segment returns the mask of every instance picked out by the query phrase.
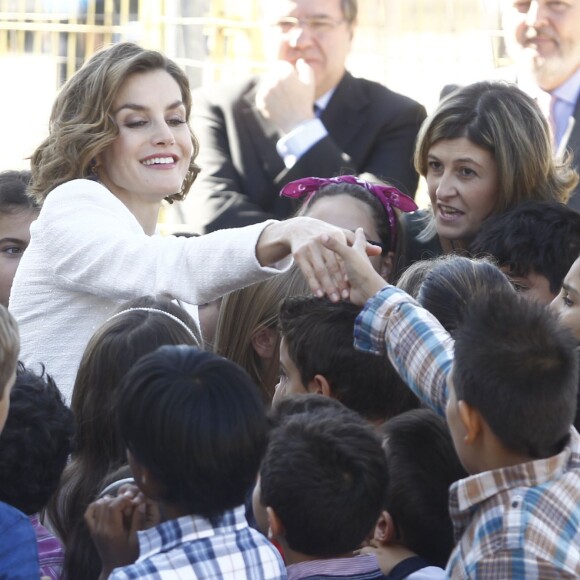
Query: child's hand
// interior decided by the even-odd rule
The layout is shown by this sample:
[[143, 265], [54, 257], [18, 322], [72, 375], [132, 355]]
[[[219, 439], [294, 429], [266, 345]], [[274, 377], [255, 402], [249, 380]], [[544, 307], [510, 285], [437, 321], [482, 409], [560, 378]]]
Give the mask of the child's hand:
[[136, 499], [136, 500], [145, 504], [145, 511], [143, 521], [143, 527], [139, 529], [148, 529], [154, 527], [160, 523], [161, 523], [161, 517], [158, 502], [146, 497], [135, 484], [126, 483], [119, 487], [118, 491], [118, 495], [122, 495], [129, 491]]
[[354, 243], [351, 247], [345, 244], [341, 244], [337, 239], [330, 237], [326, 237], [322, 239], [322, 243], [326, 248], [335, 252], [340, 258], [343, 264], [350, 286], [350, 301], [357, 305], [362, 306], [371, 297], [388, 284], [374, 269], [367, 256], [367, 248], [368, 244], [364, 235], [362, 228], [358, 228], [355, 233], [355, 238]]
[[106, 496], [90, 504], [85, 513], [84, 518], [103, 564], [103, 573], [110, 573], [114, 568], [131, 564], [136, 560], [139, 554], [137, 531], [145, 528], [146, 523], [147, 507], [141, 496], [132, 489], [127, 489], [116, 497]]
[[374, 554], [378, 560], [379, 566], [383, 574], [386, 575], [390, 574], [394, 567], [401, 562], [416, 555], [415, 553], [404, 547], [399, 544], [394, 544], [384, 545], [373, 539], [371, 539], [369, 545], [360, 549], [359, 554]]

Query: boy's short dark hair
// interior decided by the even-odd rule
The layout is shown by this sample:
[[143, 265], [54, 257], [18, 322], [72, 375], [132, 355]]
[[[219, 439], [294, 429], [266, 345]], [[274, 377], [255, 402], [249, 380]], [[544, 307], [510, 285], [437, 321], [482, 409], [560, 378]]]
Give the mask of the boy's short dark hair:
[[575, 416], [578, 382], [578, 359], [575, 351], [576, 341], [571, 332], [560, 324], [554, 314], [542, 305], [522, 299], [519, 295], [504, 293], [500, 295], [482, 293], [475, 295], [465, 310], [464, 323], [456, 330], [453, 383], [457, 399], [465, 401], [479, 411], [493, 432], [507, 449], [536, 458], [544, 458], [558, 453], [568, 439], [570, 427]]
[[298, 369], [303, 385], [307, 386], [317, 374], [323, 375], [329, 383], [334, 397], [351, 409], [370, 420], [383, 420], [418, 406], [418, 400], [398, 375], [386, 356], [380, 356], [356, 350], [353, 345], [354, 321], [362, 308], [345, 301], [334, 303], [326, 298], [302, 296], [287, 298], [282, 304], [279, 317], [279, 328], [286, 345], [289, 356]]
[[285, 539], [291, 549], [306, 555], [319, 558], [333, 557], [356, 549], [372, 530], [380, 513], [387, 483], [387, 468], [378, 437], [364, 420], [354, 412], [345, 408], [339, 411], [335, 409], [324, 409], [296, 413], [287, 417], [271, 432], [269, 445], [260, 470], [261, 503], [274, 510], [285, 528]]
[[400, 535], [400, 543], [426, 560], [429, 564], [444, 568], [455, 544], [452, 524], [448, 509], [448, 489], [452, 483], [467, 476], [457, 455], [445, 420], [428, 409], [419, 409], [406, 412], [386, 422], [383, 428], [383, 447], [386, 456], [389, 476], [384, 508], [389, 512]]
[[27, 188], [31, 180], [31, 172], [28, 170], [7, 170], [0, 172], [0, 213], [8, 214], [25, 209], [39, 209], [34, 199], [26, 194]]
[[20, 341], [18, 327], [16, 321], [10, 312], [2, 305], [0, 305], [0, 400], [4, 395], [4, 390], [16, 368], [20, 347]]
[[492, 255], [501, 266], [508, 266], [513, 275], [526, 276], [532, 271], [548, 279], [551, 293], [555, 294], [559, 291], [566, 274], [580, 253], [580, 214], [563, 204], [555, 202], [526, 201], [509, 211], [489, 218], [484, 221], [470, 248], [474, 255]]
[[10, 408], [6, 423], [0, 438], [0, 500], [17, 508], [27, 515], [35, 514], [45, 507], [57, 487], [71, 450], [74, 427], [73, 416], [52, 378], [43, 372], [39, 375], [32, 372], [19, 363], [15, 383], [11, 391]]
[[301, 413], [317, 413], [329, 411], [335, 414], [344, 412], [348, 418], [352, 417], [353, 411], [349, 409], [337, 400], [330, 397], [323, 397], [316, 394], [299, 394], [297, 395], [290, 395], [283, 398], [274, 406], [268, 411], [268, 419], [270, 428], [275, 428], [281, 425], [291, 416]]
[[140, 359], [123, 379], [120, 392], [118, 416], [120, 433], [126, 445], [138, 462], [149, 469], [163, 489], [162, 500], [182, 506], [193, 514], [210, 518], [243, 504], [248, 490], [254, 485], [261, 458], [267, 445], [267, 423], [264, 405], [258, 388], [242, 368], [222, 357], [187, 345], [161, 347]]

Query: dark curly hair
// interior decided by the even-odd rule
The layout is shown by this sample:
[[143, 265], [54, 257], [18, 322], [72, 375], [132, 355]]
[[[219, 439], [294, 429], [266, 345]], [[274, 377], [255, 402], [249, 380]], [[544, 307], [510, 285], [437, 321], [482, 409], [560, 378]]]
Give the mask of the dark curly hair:
[[51, 377], [42, 370], [41, 374], [37, 374], [25, 368], [22, 363], [18, 363], [16, 380], [11, 393], [9, 414], [0, 438], [0, 500], [10, 504], [28, 515], [35, 514], [45, 506], [57, 487], [71, 449], [74, 428], [72, 411], [65, 405], [62, 395]]

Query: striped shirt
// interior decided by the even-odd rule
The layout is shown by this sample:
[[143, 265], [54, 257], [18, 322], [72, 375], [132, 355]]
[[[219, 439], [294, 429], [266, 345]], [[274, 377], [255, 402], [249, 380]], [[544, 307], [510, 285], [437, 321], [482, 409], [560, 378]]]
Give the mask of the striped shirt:
[[244, 507], [241, 506], [227, 512], [211, 521], [199, 516], [186, 516], [164, 522], [154, 528], [138, 533], [139, 537], [140, 555], [135, 564], [113, 570], [110, 579], [148, 579], [152, 580], [185, 579], [277, 580], [286, 578], [285, 568], [279, 553], [266, 538], [247, 524]]
[[[496, 579], [501, 578], [580, 578], [580, 435], [571, 427], [570, 440], [561, 453], [549, 458], [476, 474], [453, 484], [450, 489], [450, 511], [458, 543], [451, 555], [446, 572], [452, 578]], [[409, 386], [432, 408], [443, 415], [447, 398], [447, 379], [453, 362], [453, 341], [432, 315], [422, 308], [407, 294], [394, 287], [386, 287], [367, 302], [355, 325], [355, 347], [377, 353], [386, 353]]]
[[52, 580], [59, 580], [62, 576], [64, 564], [64, 548], [61, 542], [43, 526], [40, 522], [38, 514], [28, 516], [36, 535], [40, 568], [40, 576]]
[[340, 558], [321, 560], [310, 560], [287, 566], [288, 575], [288, 580], [330, 580], [336, 578], [346, 580], [380, 580], [384, 578], [379, 566], [377, 558], [373, 553], [368, 555], [362, 555], [346, 558]]

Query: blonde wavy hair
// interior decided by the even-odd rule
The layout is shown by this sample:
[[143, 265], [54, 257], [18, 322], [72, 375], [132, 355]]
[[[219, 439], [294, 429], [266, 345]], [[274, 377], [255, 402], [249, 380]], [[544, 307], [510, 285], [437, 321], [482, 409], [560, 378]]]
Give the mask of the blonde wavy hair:
[[0, 401], [5, 395], [5, 390], [10, 378], [15, 371], [19, 354], [20, 346], [20, 339], [18, 327], [16, 321], [10, 312], [2, 305], [0, 305]]
[[[131, 74], [165, 70], [179, 84], [188, 122], [190, 117], [192, 102], [188, 78], [176, 63], [157, 51], [144, 49], [133, 43], [123, 42], [111, 46], [96, 53], [65, 83], [54, 102], [49, 123], [49, 135], [34, 152], [31, 158], [32, 182], [28, 192], [41, 204], [52, 189], [70, 180], [91, 177], [92, 173], [91, 162], [117, 138], [119, 130], [112, 114], [112, 107], [120, 88]], [[187, 173], [180, 191], [167, 197], [167, 201], [184, 200], [199, 171], [195, 161], [199, 148], [197, 140], [190, 128], [193, 152]]]
[[[311, 291], [300, 269], [294, 265], [289, 271], [239, 290], [234, 291], [224, 296], [220, 309], [217, 323], [214, 347], [214, 352], [235, 362], [245, 369], [260, 388], [266, 402], [270, 402], [274, 394], [271, 386], [264, 383], [269, 369], [264, 369], [261, 359], [252, 346], [252, 336], [262, 328], [269, 328], [277, 331], [279, 309], [282, 302], [289, 296], [311, 295]], [[277, 369], [279, 365], [278, 357], [272, 363]], [[280, 338], [278, 334], [276, 350], [279, 348]]]

